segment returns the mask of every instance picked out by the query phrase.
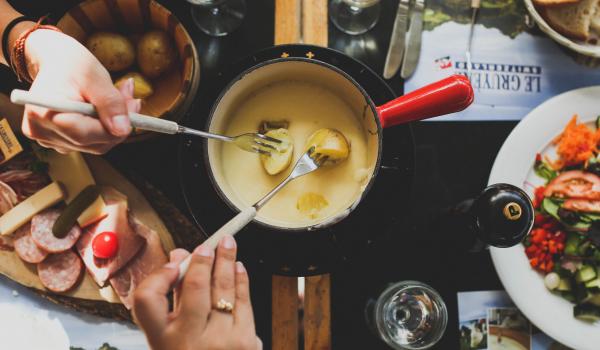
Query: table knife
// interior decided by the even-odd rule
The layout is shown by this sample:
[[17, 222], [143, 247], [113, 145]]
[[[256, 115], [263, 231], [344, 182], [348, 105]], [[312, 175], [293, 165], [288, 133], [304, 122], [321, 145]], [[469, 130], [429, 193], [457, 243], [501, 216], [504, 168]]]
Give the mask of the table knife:
[[405, 46], [405, 41], [408, 22], [408, 16], [410, 0], [400, 0], [398, 6], [396, 16], [394, 23], [384, 67], [383, 77], [386, 79], [392, 78], [398, 70], [402, 62]]
[[472, 13], [468, 40], [466, 54], [465, 52], [466, 59], [467, 69], [469, 80], [471, 76], [471, 70], [472, 66], [471, 57], [472, 44], [473, 40], [475, 26], [477, 19], [478, 11], [480, 7], [480, 0], [471, 0], [471, 7]]
[[423, 23], [423, 16], [425, 5], [425, 0], [416, 0], [411, 11], [410, 19], [410, 23], [407, 36], [408, 37], [407, 41], [402, 65], [401, 76], [404, 79], [412, 75], [417, 65], [420, 54], [421, 46], [421, 39]]

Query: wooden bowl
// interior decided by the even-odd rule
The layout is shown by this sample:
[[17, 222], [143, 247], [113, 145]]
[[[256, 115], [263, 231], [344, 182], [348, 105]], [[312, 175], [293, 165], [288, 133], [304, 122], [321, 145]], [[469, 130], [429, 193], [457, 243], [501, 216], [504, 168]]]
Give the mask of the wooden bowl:
[[[105, 31], [119, 33], [129, 38], [135, 46], [136, 42], [142, 34], [150, 30], [157, 29], [164, 31], [172, 38], [178, 54], [177, 64], [157, 78], [151, 80], [154, 91], [152, 95], [143, 100], [141, 113], [171, 120], [179, 121], [188, 110], [198, 89], [200, 69], [198, 55], [192, 40], [185, 28], [171, 12], [157, 2], [150, 0], [87, 0], [71, 9], [58, 21], [57, 26], [65, 33], [73, 37], [84, 44], [88, 36], [99, 31]], [[135, 65], [122, 72], [111, 73], [114, 81], [129, 72], [135, 71], [140, 72], [139, 68]], [[136, 140], [154, 133], [143, 133], [137, 132], [129, 139]]]

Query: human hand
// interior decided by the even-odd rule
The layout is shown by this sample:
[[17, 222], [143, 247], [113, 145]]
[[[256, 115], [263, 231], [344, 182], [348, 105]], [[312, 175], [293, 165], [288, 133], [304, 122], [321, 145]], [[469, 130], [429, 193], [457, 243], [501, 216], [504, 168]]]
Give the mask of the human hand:
[[100, 154], [105, 153], [126, 137], [132, 131], [127, 112], [139, 112], [141, 101], [133, 99], [133, 82], [123, 85], [120, 91], [113, 86], [109, 73], [87, 49], [73, 38], [59, 32], [39, 29], [31, 33], [25, 41], [25, 50], [29, 73], [34, 80], [30, 89], [32, 94], [47, 95], [51, 94], [53, 98], [90, 102], [96, 106], [100, 118], [95, 118], [75, 113], [58, 113], [41, 107], [26, 105], [22, 123], [22, 131], [28, 137], [35, 140], [44, 147], [53, 148], [62, 153], [75, 150], [89, 153]]
[[[146, 278], [137, 288], [134, 294], [133, 312], [136, 321], [145, 333], [151, 349], [156, 350], [215, 350], [219, 349], [244, 350], [262, 350], [262, 343], [255, 333], [255, 327], [249, 291], [249, 279], [246, 271], [241, 262], [236, 262], [236, 244], [232, 236], [226, 236], [219, 244], [215, 259], [213, 250], [202, 245], [194, 250], [189, 269], [182, 282], [174, 291], [173, 309], [169, 310], [167, 295], [172, 285], [176, 282], [178, 275], [178, 264], [190, 254], [181, 248], [171, 252], [169, 263]], [[232, 314], [214, 309], [220, 299], [233, 303], [234, 307]]]

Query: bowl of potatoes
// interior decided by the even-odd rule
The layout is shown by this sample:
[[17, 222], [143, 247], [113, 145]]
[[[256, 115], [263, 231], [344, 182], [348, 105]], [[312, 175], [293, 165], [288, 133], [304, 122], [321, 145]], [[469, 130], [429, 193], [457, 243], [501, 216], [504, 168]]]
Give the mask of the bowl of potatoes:
[[[129, 78], [134, 78], [134, 96], [143, 100], [141, 113], [171, 120], [179, 121], [188, 110], [198, 89], [200, 68], [197, 52], [190, 36], [184, 27], [170, 11], [155, 1], [141, 0], [88, 0], [71, 9], [58, 21], [57, 26], [65, 33], [73, 37], [86, 46], [111, 74], [114, 83], [117, 87]], [[129, 140], [136, 140], [154, 134], [135, 130]]]

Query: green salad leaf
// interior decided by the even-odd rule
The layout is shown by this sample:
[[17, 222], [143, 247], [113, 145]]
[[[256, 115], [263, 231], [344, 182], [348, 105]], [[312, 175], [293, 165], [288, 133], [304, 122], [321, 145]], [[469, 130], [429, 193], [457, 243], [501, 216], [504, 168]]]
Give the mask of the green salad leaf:
[[542, 160], [536, 160], [534, 166], [534, 172], [540, 177], [544, 179], [548, 182], [555, 178], [558, 174], [557, 172], [550, 167], [547, 163]]
[[574, 223], [570, 221], [566, 222], [559, 214], [559, 210], [561, 210], [562, 201], [557, 199], [552, 199], [547, 197], [543, 199], [540, 207], [541, 211], [557, 220], [567, 227], [572, 229], [579, 230], [588, 230], [593, 220], [589, 219], [595, 215], [593, 214], [584, 214], [574, 213], [574, 215], [577, 215], [576, 219]]

